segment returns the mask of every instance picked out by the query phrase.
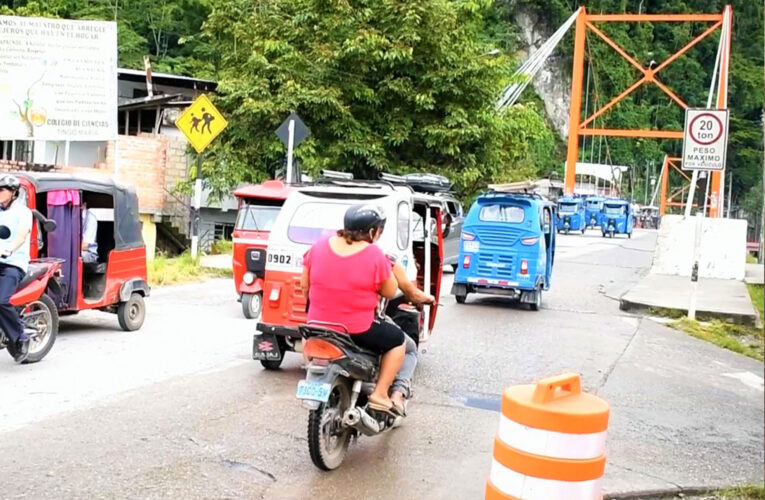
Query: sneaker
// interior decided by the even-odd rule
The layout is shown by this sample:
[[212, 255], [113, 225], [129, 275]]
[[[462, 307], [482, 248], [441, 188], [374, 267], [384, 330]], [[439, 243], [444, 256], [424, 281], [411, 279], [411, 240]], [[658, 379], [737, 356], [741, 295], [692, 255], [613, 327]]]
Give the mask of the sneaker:
[[29, 354], [29, 347], [30, 339], [22, 340], [17, 341], [16, 346], [15, 352], [14, 359], [16, 363], [21, 363], [27, 359]]

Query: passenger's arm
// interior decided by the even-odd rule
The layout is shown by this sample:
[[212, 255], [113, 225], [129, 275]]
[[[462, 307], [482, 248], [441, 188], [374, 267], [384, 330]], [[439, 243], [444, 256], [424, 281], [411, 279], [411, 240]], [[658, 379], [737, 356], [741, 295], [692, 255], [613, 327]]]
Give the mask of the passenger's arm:
[[309, 293], [310, 283], [310, 277], [309, 270], [308, 266], [304, 266], [303, 268], [300, 285], [301, 285], [301, 289], [303, 296], [307, 298]]
[[407, 278], [405, 270], [400, 263], [396, 262], [393, 266], [393, 274], [397, 281], [399, 289], [403, 292], [410, 301], [417, 304], [432, 303], [436, 300], [430, 295], [426, 294]]
[[381, 283], [379, 293], [383, 297], [389, 299], [395, 297], [398, 290], [398, 283], [393, 273], [388, 278]]

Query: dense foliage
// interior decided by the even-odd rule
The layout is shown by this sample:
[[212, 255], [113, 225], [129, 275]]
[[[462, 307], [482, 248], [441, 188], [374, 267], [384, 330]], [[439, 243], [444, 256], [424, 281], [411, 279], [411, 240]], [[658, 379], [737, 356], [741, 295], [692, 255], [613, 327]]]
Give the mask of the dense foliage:
[[[734, 201], [739, 199], [762, 178], [763, 146], [762, 116], [763, 110], [763, 2], [748, 0], [591, 0], [573, 2], [569, 0], [519, 0], [510, 2], [532, 8], [553, 27], [562, 23], [580, 3], [591, 13], [720, 13], [726, 4], [732, 4], [734, 15], [730, 81], [729, 106], [731, 110], [728, 158], [728, 167], [732, 173]], [[704, 31], [709, 23], [608, 23], [598, 26], [638, 61], [647, 66], [652, 60], [660, 63]], [[596, 122], [597, 126], [621, 128], [666, 128], [683, 129], [684, 112], [654, 85], [644, 86]], [[658, 74], [658, 78], [692, 107], [705, 107], [719, 39], [719, 31], [708, 38]], [[637, 81], [640, 73], [594, 34], [588, 37], [590, 73], [589, 116], [596, 102], [601, 106]], [[608, 139], [609, 149], [613, 163], [637, 167], [636, 176], [642, 176], [646, 162], [653, 162], [657, 175], [664, 152], [679, 155], [682, 141]], [[561, 52], [571, 55], [573, 37], [569, 37]], [[584, 158], [589, 160], [591, 149], [588, 145]], [[642, 186], [638, 185], [637, 193], [643, 194]]]
[[511, 62], [506, 56], [490, 57], [491, 40], [485, 35], [492, 4], [480, 1], [421, 0], [361, 0], [353, 2], [319, 2], [312, 0], [277, 0], [263, 3], [253, 10], [251, 0], [220, 0], [206, 23], [206, 38], [221, 56], [219, 74], [220, 104], [233, 122], [225, 140], [217, 143], [206, 166], [211, 177], [224, 185], [245, 176], [254, 179], [273, 174], [284, 158], [284, 148], [273, 132], [292, 109], [298, 113], [312, 130], [312, 136], [297, 148], [296, 156], [311, 174], [325, 168], [348, 171], [370, 179], [380, 172], [434, 171], [448, 175], [460, 188], [470, 193], [492, 181], [534, 176], [538, 161], [545, 161], [553, 147], [553, 138], [534, 106], [517, 107], [504, 114], [495, 113], [494, 100], [511, 73]]

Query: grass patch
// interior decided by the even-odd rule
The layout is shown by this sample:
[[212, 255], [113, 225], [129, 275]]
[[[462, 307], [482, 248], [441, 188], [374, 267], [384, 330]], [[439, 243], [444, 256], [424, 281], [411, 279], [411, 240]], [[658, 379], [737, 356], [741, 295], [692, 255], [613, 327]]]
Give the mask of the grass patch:
[[148, 277], [150, 286], [160, 286], [203, 281], [207, 279], [218, 277], [231, 277], [231, 270], [219, 270], [204, 268], [200, 266], [198, 260], [192, 259], [189, 253], [185, 253], [177, 257], [169, 257], [161, 255], [156, 256], [153, 260], [148, 263]]
[[673, 319], [679, 319], [685, 317], [686, 313], [682, 310], [665, 308], [661, 307], [649, 307], [648, 311], [650, 315]]
[[215, 240], [211, 246], [210, 255], [233, 254], [233, 242], [228, 240]]
[[715, 344], [726, 349], [739, 353], [760, 361], [764, 359], [763, 330], [758, 328], [736, 324], [719, 320], [714, 320], [708, 323], [704, 323], [686, 318], [682, 318], [670, 323], [671, 327], [685, 332], [695, 337]]
[[742, 486], [731, 488], [718, 492], [717, 495], [720, 500], [752, 500], [765, 498], [765, 488], [761, 485], [750, 485], [746, 486]]
[[748, 284], [747, 287], [753, 304], [755, 308], [758, 312], [761, 320], [765, 320], [765, 286], [761, 285], [756, 285]]
[[756, 264], [757, 262], [757, 258], [751, 254], [749, 253], [747, 253], [746, 259], [746, 263], [751, 264]]

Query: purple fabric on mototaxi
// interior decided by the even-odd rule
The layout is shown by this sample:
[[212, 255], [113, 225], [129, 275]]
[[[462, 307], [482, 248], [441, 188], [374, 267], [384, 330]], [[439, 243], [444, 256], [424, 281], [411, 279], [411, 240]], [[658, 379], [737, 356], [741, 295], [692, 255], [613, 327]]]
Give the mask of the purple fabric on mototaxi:
[[47, 217], [56, 221], [57, 226], [55, 230], [47, 234], [47, 256], [64, 260], [62, 268], [63, 274], [64, 295], [61, 299], [72, 308], [76, 305], [78, 278], [78, 263], [80, 255], [80, 224], [81, 220], [80, 205], [80, 194], [78, 190], [58, 190], [47, 193], [48, 210]]

